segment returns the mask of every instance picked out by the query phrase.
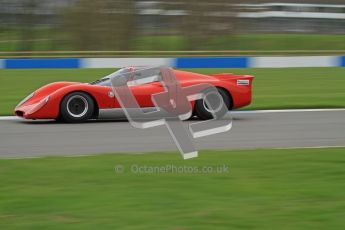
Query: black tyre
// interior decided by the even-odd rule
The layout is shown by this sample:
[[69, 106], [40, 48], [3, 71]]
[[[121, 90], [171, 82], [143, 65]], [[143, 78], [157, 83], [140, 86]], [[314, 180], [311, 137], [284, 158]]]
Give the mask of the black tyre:
[[70, 123], [74, 123], [83, 122], [91, 118], [92, 117], [95, 106], [93, 101], [91, 97], [87, 94], [82, 92], [76, 92], [68, 94], [64, 97], [60, 105], [60, 114], [59, 119], [66, 122]]
[[[196, 101], [194, 113], [199, 119], [206, 120], [214, 118], [208, 107], [205, 100], [203, 99], [201, 99]], [[231, 99], [229, 95], [225, 90], [218, 88], [218, 91], [222, 98], [225, 105], [227, 106], [228, 110], [230, 110], [232, 106], [231, 103], [232, 103]], [[221, 106], [221, 104], [217, 105], [214, 106], [217, 107], [217, 108]], [[207, 89], [205, 93], [207, 97], [208, 95]]]

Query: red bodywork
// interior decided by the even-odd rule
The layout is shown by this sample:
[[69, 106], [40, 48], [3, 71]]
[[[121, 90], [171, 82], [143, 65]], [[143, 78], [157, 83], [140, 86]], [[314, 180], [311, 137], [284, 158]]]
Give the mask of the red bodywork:
[[[121, 108], [115, 97], [112, 94], [112, 88], [108, 86], [93, 85], [85, 83], [69, 82], [56, 82], [44, 86], [35, 91], [33, 97], [19, 105], [15, 109], [15, 115], [28, 119], [55, 119], [59, 117], [59, 110], [60, 104], [65, 95], [74, 92], [83, 92], [87, 93], [93, 98], [98, 110], [103, 109]], [[250, 104], [252, 97], [252, 82], [254, 77], [249, 75], [236, 75], [228, 73], [206, 75], [184, 71], [177, 70], [173, 70], [177, 79], [182, 87], [187, 87], [193, 85], [204, 83], [207, 83], [217, 87], [225, 89], [231, 97], [232, 101], [232, 109], [240, 108]], [[165, 90], [159, 82], [154, 82], [141, 85], [131, 86], [132, 92], [141, 107], [154, 107], [150, 95], [161, 92]], [[242, 80], [249, 83], [244, 84]], [[94, 115], [97, 117], [98, 113]]]

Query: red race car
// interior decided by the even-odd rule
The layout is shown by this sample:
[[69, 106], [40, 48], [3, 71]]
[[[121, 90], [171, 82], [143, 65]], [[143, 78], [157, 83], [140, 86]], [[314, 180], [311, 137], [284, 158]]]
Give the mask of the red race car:
[[[127, 67], [119, 70], [96, 81], [89, 83], [67, 82], [57, 82], [48, 84], [35, 91], [18, 104], [15, 109], [15, 115], [27, 119], [54, 119], [66, 122], [83, 122], [89, 119], [116, 118], [123, 115], [123, 111], [113, 92], [111, 84], [111, 77], [118, 74], [127, 73], [140, 70], [141, 67]], [[236, 75], [229, 73], [213, 74], [207, 75], [178, 70], [172, 70], [176, 79], [181, 87], [186, 87], [204, 83], [209, 84], [217, 88], [219, 93], [222, 97], [225, 104], [229, 110], [239, 108], [250, 104], [252, 96], [252, 82], [254, 77], [249, 75]], [[149, 83], [130, 86], [130, 90], [140, 106], [143, 110], [155, 107], [151, 95], [165, 91], [160, 83], [154, 81]], [[212, 115], [203, 99], [190, 102], [194, 113], [192, 114], [202, 119], [211, 119]]]

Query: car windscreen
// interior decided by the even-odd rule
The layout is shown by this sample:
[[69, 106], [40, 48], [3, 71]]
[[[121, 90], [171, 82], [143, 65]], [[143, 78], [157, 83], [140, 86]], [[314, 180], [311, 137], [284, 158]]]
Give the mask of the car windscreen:
[[115, 76], [120, 75], [126, 73], [130, 71], [131, 70], [127, 68], [123, 68], [121, 69], [120, 69], [102, 78], [97, 80], [90, 83], [92, 85], [109, 86], [111, 86], [110, 78], [113, 77], [117, 77]]

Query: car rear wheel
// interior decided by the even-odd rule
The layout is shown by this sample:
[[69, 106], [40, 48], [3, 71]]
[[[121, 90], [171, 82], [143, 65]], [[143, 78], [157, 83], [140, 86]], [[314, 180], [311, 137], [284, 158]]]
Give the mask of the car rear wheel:
[[[204, 99], [196, 100], [194, 113], [199, 119], [206, 120], [211, 119], [214, 117], [213, 116], [210, 109], [209, 109], [205, 100]], [[217, 88], [218, 92], [222, 98], [225, 105], [226, 105], [229, 111], [231, 108], [231, 99], [227, 92], [223, 89]], [[205, 94], [206, 97], [211, 96], [219, 96], [212, 92], [207, 92], [207, 90], [206, 89]], [[217, 108], [216, 110], [221, 108], [222, 104], [218, 104], [220, 105], [215, 105], [213, 106]]]
[[72, 123], [83, 122], [91, 118], [93, 114], [94, 108], [94, 103], [92, 99], [88, 94], [81, 92], [76, 92], [68, 94], [64, 97], [60, 105], [60, 114], [59, 118], [64, 121], [67, 122]]

